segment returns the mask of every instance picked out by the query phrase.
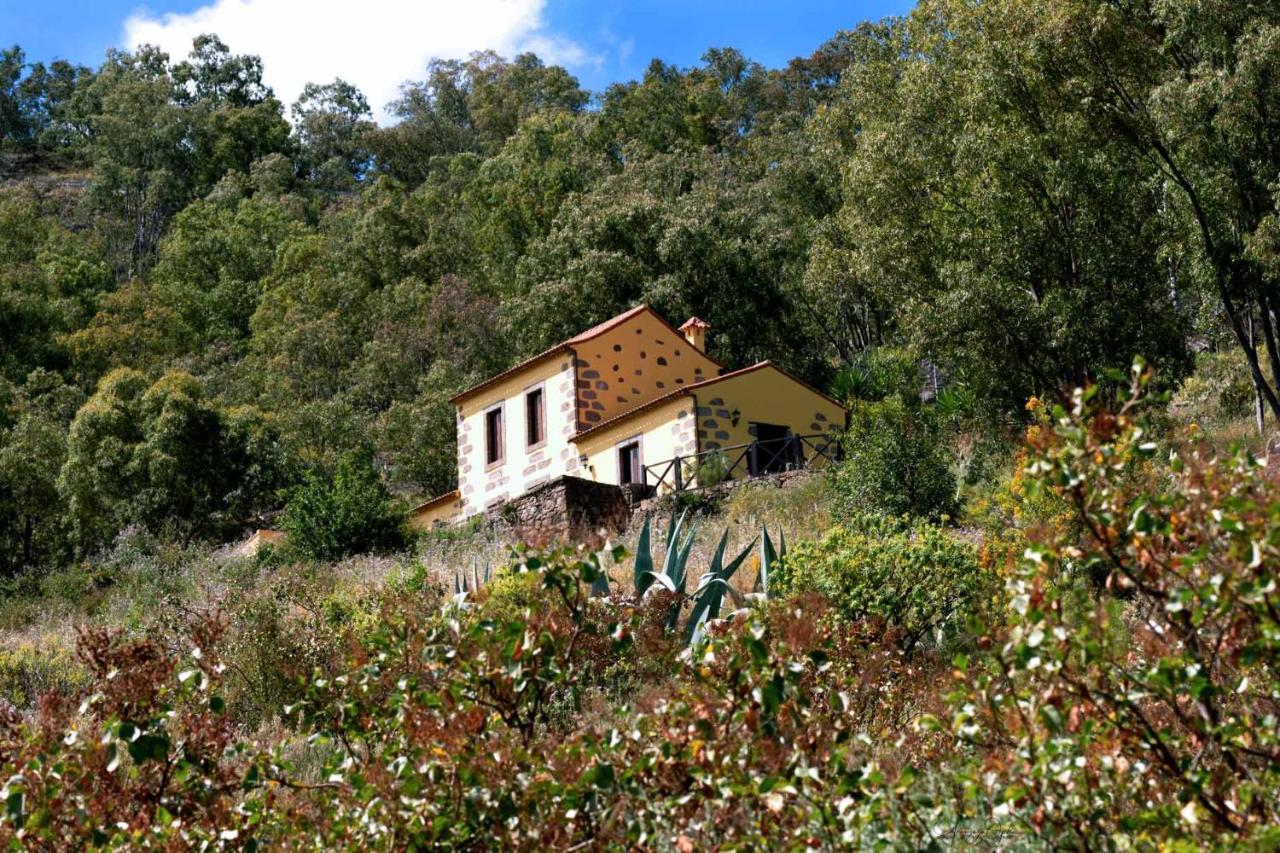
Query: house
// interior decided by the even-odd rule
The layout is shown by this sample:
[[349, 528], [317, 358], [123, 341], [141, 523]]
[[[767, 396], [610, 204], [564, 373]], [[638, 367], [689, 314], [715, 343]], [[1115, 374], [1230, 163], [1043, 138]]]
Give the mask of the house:
[[819, 466], [834, 458], [836, 433], [846, 425], [846, 411], [839, 403], [767, 361], [732, 371], [705, 352], [709, 324], [695, 316], [677, 330], [648, 305], [640, 305], [526, 360], [454, 397], [458, 427], [458, 489], [420, 505], [410, 515], [411, 524], [421, 527], [475, 516], [565, 476], [652, 493], [660, 493], [797, 467]]

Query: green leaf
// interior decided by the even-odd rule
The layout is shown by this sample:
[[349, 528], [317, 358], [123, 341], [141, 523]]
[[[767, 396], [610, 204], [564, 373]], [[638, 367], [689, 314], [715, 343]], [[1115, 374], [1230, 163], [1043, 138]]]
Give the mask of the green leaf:
[[638, 599], [645, 593], [652, 582], [653, 568], [653, 562], [650, 543], [651, 537], [651, 516], [646, 516], [637, 543], [634, 570], [635, 593]]
[[612, 763], [597, 763], [586, 771], [581, 778], [582, 784], [601, 789], [613, 787], [616, 776]]
[[757, 541], [753, 539], [734, 559], [723, 568], [718, 576], [725, 581], [729, 581], [751, 553]]
[[762, 536], [759, 573], [753, 591], [763, 594], [767, 599], [769, 594], [769, 576], [778, 558], [778, 554], [769, 535], [766, 527], [762, 527]]
[[596, 597], [608, 597], [610, 590], [607, 574], [602, 570], [597, 570], [594, 574], [590, 587], [592, 595]]
[[24, 822], [24, 792], [20, 789], [11, 790], [6, 800], [6, 814], [9, 820], [20, 828]]
[[170, 745], [168, 735], [161, 733], [143, 734], [128, 744], [128, 751], [135, 763], [142, 764], [149, 760], [162, 760], [167, 757]]

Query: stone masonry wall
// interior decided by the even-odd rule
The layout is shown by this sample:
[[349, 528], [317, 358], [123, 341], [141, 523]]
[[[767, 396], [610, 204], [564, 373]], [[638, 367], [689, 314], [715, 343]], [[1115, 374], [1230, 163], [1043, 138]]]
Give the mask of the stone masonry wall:
[[[652, 496], [652, 489], [646, 490], [641, 487], [622, 487], [564, 475], [485, 514], [492, 525], [509, 529], [513, 540], [542, 546], [556, 542], [585, 542], [597, 547], [602, 541], [601, 533], [615, 534], [625, 530], [633, 515], [666, 511], [673, 496]], [[792, 482], [819, 475], [815, 472], [802, 470], [785, 472], [747, 480], [730, 480], [692, 492], [714, 501], [722, 499], [736, 488], [747, 486], [782, 488]]]
[[621, 487], [570, 476], [562, 476], [486, 513], [492, 523], [510, 527], [514, 538], [535, 544], [547, 544], [558, 541], [596, 542], [601, 531], [611, 533], [623, 530], [629, 520], [633, 496]]

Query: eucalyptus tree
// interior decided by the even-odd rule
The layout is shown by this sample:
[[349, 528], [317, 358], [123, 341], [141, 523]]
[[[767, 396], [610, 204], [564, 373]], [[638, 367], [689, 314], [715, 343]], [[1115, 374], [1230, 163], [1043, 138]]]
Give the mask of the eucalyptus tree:
[[298, 141], [300, 167], [314, 185], [325, 191], [350, 191], [371, 164], [370, 138], [375, 129], [369, 104], [359, 89], [341, 78], [335, 78], [332, 82], [325, 84], [308, 83], [291, 111], [295, 134]]
[[1057, 19], [1045, 4], [926, 2], [899, 25], [901, 49], [872, 56], [844, 77], [841, 99], [818, 122], [827, 138], [843, 145], [843, 209], [839, 215], [842, 273], [867, 288], [906, 341], [973, 389], [989, 414], [1017, 411], [1031, 394], [1048, 393], [1129, 363], [1134, 353], [1144, 353], [1172, 379], [1188, 367], [1187, 320], [1169, 280], [1169, 263], [1186, 263], [1177, 236], [1181, 222], [1150, 160], [1096, 119], [1078, 81], [1055, 61], [1042, 39]]

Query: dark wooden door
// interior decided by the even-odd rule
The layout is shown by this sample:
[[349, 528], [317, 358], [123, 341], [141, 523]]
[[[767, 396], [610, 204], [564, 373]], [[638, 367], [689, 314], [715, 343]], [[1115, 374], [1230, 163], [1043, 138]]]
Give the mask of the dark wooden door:
[[755, 442], [749, 455], [751, 476], [780, 472], [798, 466], [803, 463], [798, 457], [799, 446], [789, 427], [773, 424], [754, 422]]

